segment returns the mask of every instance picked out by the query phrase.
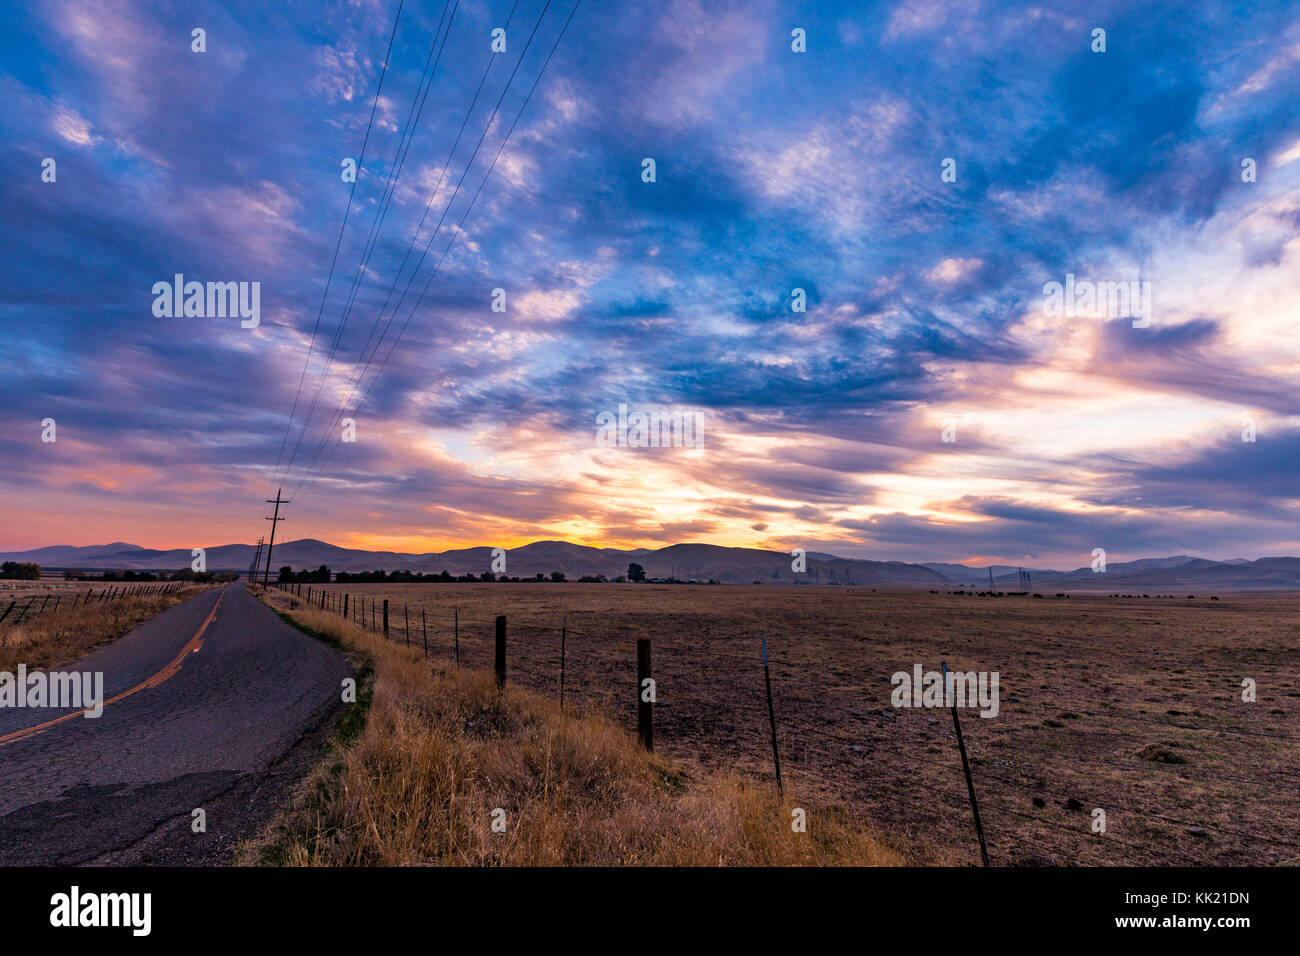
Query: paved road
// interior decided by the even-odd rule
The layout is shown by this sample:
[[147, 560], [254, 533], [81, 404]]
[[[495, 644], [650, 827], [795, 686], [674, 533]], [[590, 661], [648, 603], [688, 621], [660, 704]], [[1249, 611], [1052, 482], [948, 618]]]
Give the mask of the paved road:
[[[105, 706], [101, 717], [67, 716], [75, 711], [0, 707], [0, 865], [110, 863], [219, 863], [227, 859], [237, 840], [262, 824], [279, 808], [293, 783], [309, 768], [340, 707], [341, 681], [353, 673], [343, 655], [286, 625], [237, 582], [168, 609], [115, 642], [57, 670], [103, 672]], [[192, 810], [205, 809], [207, 833], [192, 832]]]

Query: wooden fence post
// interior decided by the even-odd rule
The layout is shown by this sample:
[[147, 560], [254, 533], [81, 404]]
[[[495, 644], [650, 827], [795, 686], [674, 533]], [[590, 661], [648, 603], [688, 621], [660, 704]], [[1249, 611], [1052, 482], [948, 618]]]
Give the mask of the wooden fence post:
[[780, 768], [777, 736], [769, 668], [765, 638], [762, 638], [762, 647], [763, 669], [765, 682], [767, 703], [776, 778], [779, 793], [783, 793], [783, 787]]
[[34, 603], [34, 597], [30, 599], [28, 604], [21, 609], [18, 616], [15, 620], [15, 625], [20, 624]]
[[506, 636], [507, 618], [503, 615], [497, 615], [495, 623], [495, 670], [498, 687], [503, 687], [506, 679]]
[[347, 620], [349, 609], [349, 595], [346, 591], [343, 596], [343, 605], [342, 616]]
[[424, 656], [427, 660], [428, 655], [427, 634], [427, 624], [425, 616], [425, 609], [422, 603], [421, 608], [421, 618], [423, 641], [423, 650]]
[[[986, 868], [990, 865], [984, 833], [978, 810], [977, 801], [957, 711], [955, 693], [951, 708], [964, 773], [973, 814], [974, 822], [980, 846], [983, 864]], [[941, 665], [944, 681], [944, 692], [946, 697], [949, 688], [948, 671], [946, 663], [941, 661]]]
[[459, 672], [460, 663], [459, 644], [459, 634], [458, 613], [459, 609], [457, 605], [454, 609], [455, 659], [457, 672]]
[[637, 690], [638, 738], [645, 750], [653, 752], [653, 704], [655, 692], [651, 663], [651, 643], [649, 638], [638, 638], [637, 643]]
[[404, 643], [409, 646], [409, 605], [404, 601]]
[[389, 636], [389, 599], [383, 599], [383, 635], [386, 640]]
[[565, 670], [567, 627], [567, 615], [562, 617], [561, 642], [560, 695], [560, 704], [562, 716], [564, 712]]

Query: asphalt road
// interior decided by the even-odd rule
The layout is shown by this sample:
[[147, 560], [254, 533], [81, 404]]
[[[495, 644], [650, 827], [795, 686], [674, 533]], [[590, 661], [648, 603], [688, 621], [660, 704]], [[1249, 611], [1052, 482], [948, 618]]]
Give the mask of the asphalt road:
[[[56, 671], [103, 672], [105, 707], [97, 719], [66, 710], [0, 707], [0, 865], [141, 863], [212, 864], [225, 862], [239, 839], [266, 823], [317, 756], [341, 706], [341, 681], [353, 673], [343, 654], [294, 630], [247, 592], [242, 582], [205, 593], [159, 614], [120, 639]], [[193, 832], [194, 809], [205, 810], [206, 833]]]

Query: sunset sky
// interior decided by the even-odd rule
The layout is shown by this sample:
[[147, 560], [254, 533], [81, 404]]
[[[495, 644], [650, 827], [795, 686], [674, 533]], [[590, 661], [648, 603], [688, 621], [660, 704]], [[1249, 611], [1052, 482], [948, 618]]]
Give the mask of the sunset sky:
[[[375, 99], [397, 1], [164, 4], [84, 0], [3, 6], [0, 64], [0, 395], [0, 550], [125, 541], [157, 549], [255, 542], [278, 484], [291, 501], [276, 536], [414, 552], [555, 538], [619, 548], [694, 541], [900, 560], [986, 561], [1078, 568], [1101, 546], [1113, 561], [1183, 552], [1217, 559], [1300, 553], [1300, 13], [1292, 3], [1172, 4], [720, 3], [580, 4], [489, 176], [484, 177], [573, 8], [571, 0], [405, 1], [380, 95]], [[238, 317], [156, 317], [152, 287], [181, 273], [190, 281], [260, 282], [261, 325], [244, 329]], [[598, 447], [596, 417], [621, 405], [700, 412], [706, 427], [700, 448]], [[1149, 281], [1151, 316], [1049, 314], [1044, 284]], [[340, 169], [366, 149], [333, 276], [330, 266], [351, 190]], [[341, 416], [356, 419], [356, 443], [342, 442]], [[506, 52], [491, 51], [493, 27], [505, 28]], [[805, 30], [807, 52], [792, 51], [792, 30]], [[41, 441], [44, 419], [55, 419], [57, 441]]]

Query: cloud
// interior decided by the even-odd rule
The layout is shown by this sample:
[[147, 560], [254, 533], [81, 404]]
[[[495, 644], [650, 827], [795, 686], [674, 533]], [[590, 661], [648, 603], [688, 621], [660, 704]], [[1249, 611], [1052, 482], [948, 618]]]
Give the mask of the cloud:
[[929, 282], [950, 284], [962, 281], [970, 277], [983, 265], [983, 261], [977, 258], [947, 258], [934, 268], [925, 273], [925, 277]]
[[74, 111], [62, 106], [56, 106], [51, 119], [51, 125], [54, 132], [65, 141], [75, 146], [83, 148], [94, 145], [101, 141], [101, 137], [93, 135], [91, 123]]
[[[1107, 54], [1088, 51], [1089, 22], [1053, 9], [899, 3], [880, 9], [815, 3], [803, 10], [810, 51], [796, 55], [777, 7], [685, 0], [638, 8], [583, 4], [489, 179], [481, 179], [562, 21], [553, 6], [480, 154], [465, 168], [514, 58], [495, 62], [460, 144], [455, 141], [488, 63], [486, 8], [462, 7], [449, 43], [478, 54], [443, 61], [416, 129], [406, 128], [438, 10], [404, 9], [374, 126], [366, 128], [393, 11], [329, 0], [304, 17], [239, 3], [205, 12], [209, 53], [190, 52], [188, 15], [145, 3], [56, 4], [18, 21], [0, 80], [4, 230], [0, 310], [6, 321], [1, 491], [32, 503], [6, 546], [143, 537], [145, 545], [253, 539], [286, 433], [295, 528], [317, 537], [440, 545], [531, 535], [650, 546], [683, 534], [741, 546], [800, 539], [866, 557], [1080, 561], [1101, 536], [1134, 555], [1171, 549], [1245, 556], [1293, 548], [1295, 499], [1285, 471], [1296, 450], [1300, 110], [1291, 91], [1298, 39], [1283, 7], [1267, 3], [1249, 18], [1214, 2], [1189, 19], [1174, 7], [1109, 12]], [[594, 447], [593, 416], [622, 402], [697, 408], [708, 417], [706, 448], [639, 455]], [[197, 279], [262, 281], [263, 327], [151, 316], [151, 285], [178, 271]], [[1056, 318], [1044, 314], [1042, 285], [1066, 275], [1151, 280], [1155, 315], [1146, 329], [1120, 316]], [[339, 163], [366, 153], [352, 208]], [[31, 423], [58, 418], [59, 446], [41, 446]], [[58, 151], [59, 183], [39, 182], [39, 160]], [[362, 440], [342, 446], [336, 422], [355, 417]], [[380, 200], [412, 133], [391, 206]], [[1239, 160], [1260, 159], [1259, 181], [1241, 183]], [[657, 158], [658, 182], [640, 180], [642, 157]], [[1248, 417], [1259, 426], [1257, 444], [1235, 438]], [[441, 255], [473, 197], [475, 205], [445, 259]], [[940, 179], [943, 158], [957, 159], [957, 182]], [[494, 288], [507, 290], [507, 312], [490, 311]], [[793, 288], [806, 291], [807, 312], [793, 312]]]

